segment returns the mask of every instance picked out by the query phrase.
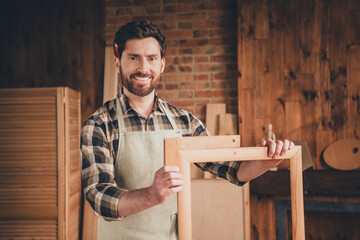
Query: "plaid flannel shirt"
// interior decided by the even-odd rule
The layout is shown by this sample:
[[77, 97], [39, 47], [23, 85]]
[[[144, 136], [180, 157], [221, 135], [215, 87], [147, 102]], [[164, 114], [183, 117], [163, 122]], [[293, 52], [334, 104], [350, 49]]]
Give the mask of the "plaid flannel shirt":
[[[129, 190], [119, 188], [114, 180], [114, 169], [118, 148], [118, 143], [119, 123], [116, 114], [116, 99], [106, 102], [106, 103], [86, 120], [83, 126], [81, 135], [82, 175], [82, 188], [86, 199], [92, 207], [96, 215], [110, 221], [123, 219], [118, 215], [117, 206], [120, 196]], [[169, 111], [183, 136], [208, 136], [209, 134], [203, 123], [189, 112], [178, 108], [167, 102], [155, 96], [155, 101], [154, 108], [148, 119], [138, 114], [131, 106], [127, 98], [121, 90], [118, 97], [124, 116], [125, 128], [127, 132], [136, 131], [153, 131], [167, 129], [172, 129], [170, 122], [159, 106], [158, 101], [162, 101], [164, 105]], [[195, 164], [200, 168], [222, 178], [226, 179], [232, 183], [240, 186], [244, 183], [238, 181], [236, 175], [240, 162], [233, 162], [213, 163], [212, 162]]]

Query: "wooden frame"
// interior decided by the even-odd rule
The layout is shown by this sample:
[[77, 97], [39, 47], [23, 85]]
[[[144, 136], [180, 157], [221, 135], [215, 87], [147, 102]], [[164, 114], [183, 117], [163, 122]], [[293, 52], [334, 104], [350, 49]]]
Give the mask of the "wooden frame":
[[[178, 224], [179, 240], [191, 240], [191, 202], [190, 163], [199, 162], [213, 162], [236, 161], [269, 160], [274, 159], [267, 157], [267, 147], [251, 147], [239, 148], [240, 136], [212, 136], [210, 137], [171, 138], [165, 139], [165, 165], [179, 166], [185, 182], [183, 190], [178, 193]], [[302, 171], [301, 146], [296, 146], [290, 150], [283, 156], [278, 159], [290, 159], [290, 165], [291, 202], [292, 211], [292, 232], [294, 240], [300, 240], [305, 239], [304, 218]]]

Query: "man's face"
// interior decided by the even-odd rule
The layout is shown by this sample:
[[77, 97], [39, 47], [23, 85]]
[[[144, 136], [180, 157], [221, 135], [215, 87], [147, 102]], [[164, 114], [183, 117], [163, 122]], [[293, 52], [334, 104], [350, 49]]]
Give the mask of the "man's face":
[[165, 65], [165, 59], [161, 57], [159, 44], [155, 38], [150, 37], [143, 39], [136, 39], [128, 40], [122, 53], [121, 59], [115, 58], [115, 64], [118, 74], [120, 74], [121, 80], [123, 85], [127, 90], [135, 95], [143, 97], [148, 95], [153, 92], [160, 79], [160, 76], [164, 69]]

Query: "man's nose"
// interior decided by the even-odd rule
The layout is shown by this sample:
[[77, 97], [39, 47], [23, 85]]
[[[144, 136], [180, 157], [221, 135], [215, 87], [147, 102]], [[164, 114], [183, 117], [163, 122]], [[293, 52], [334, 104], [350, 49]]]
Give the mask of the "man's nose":
[[145, 60], [141, 60], [139, 63], [138, 71], [143, 74], [145, 74], [149, 73], [150, 67], [149, 63]]

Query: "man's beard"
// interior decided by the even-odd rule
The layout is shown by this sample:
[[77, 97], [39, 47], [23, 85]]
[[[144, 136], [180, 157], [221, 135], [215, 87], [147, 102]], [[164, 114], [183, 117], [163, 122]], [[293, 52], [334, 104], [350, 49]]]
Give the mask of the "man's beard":
[[[143, 75], [140, 73], [136, 73], [132, 74], [128, 77], [124, 76], [121, 69], [120, 76], [122, 85], [130, 92], [135, 95], [138, 96], [143, 97], [149, 95], [155, 88], [158, 84], [160, 76], [154, 78], [153, 75]], [[131, 78], [136, 76], [141, 77], [149, 77], [151, 78], [149, 87], [144, 85], [146, 84], [136, 83], [133, 81], [131, 81]], [[148, 84], [147, 82], [146, 85]]]

